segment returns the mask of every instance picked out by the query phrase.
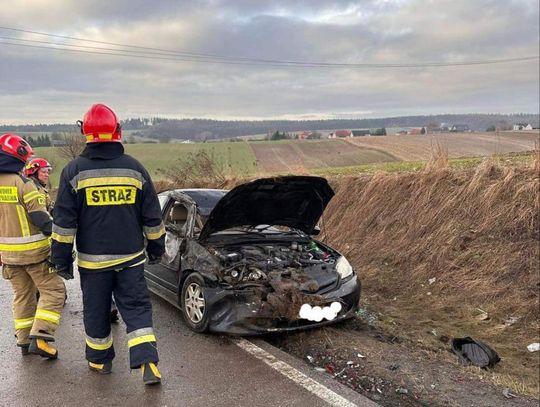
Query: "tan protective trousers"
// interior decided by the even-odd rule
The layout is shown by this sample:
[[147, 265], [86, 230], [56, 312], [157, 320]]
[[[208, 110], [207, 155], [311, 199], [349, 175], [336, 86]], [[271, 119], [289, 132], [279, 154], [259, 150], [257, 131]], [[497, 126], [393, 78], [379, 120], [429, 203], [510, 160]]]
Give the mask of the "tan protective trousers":
[[[14, 294], [12, 310], [18, 346], [29, 344], [30, 338], [35, 337], [53, 341], [55, 332], [60, 322], [61, 311], [65, 301], [65, 287], [61, 278], [55, 273], [49, 273], [49, 265], [47, 260], [36, 264], [26, 265], [3, 265], [2, 270], [3, 277], [11, 282]], [[36, 300], [36, 287], [40, 294], [39, 301]]]

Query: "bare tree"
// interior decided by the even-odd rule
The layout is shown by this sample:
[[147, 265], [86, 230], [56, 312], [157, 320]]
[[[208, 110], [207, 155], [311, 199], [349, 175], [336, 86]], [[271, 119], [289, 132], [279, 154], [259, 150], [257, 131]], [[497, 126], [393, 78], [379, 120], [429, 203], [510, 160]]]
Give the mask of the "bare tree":
[[62, 132], [60, 135], [59, 140], [56, 141], [56, 148], [60, 157], [65, 158], [69, 160], [73, 160], [82, 152], [85, 147], [86, 142], [84, 136], [80, 133], [73, 131], [71, 132]]
[[194, 188], [211, 186], [214, 187], [223, 188], [227, 183], [229, 179], [227, 169], [225, 163], [216, 158], [213, 153], [201, 149], [196, 152], [192, 152], [177, 160], [174, 164], [170, 165], [165, 169], [156, 170], [171, 184], [178, 188], [190, 187]]

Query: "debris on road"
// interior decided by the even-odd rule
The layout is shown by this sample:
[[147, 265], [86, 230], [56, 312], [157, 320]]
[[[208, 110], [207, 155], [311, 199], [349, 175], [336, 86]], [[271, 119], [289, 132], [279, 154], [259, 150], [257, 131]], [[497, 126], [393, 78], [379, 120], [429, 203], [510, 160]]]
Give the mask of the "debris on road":
[[454, 338], [452, 341], [452, 351], [466, 364], [471, 364], [483, 368], [492, 367], [500, 361], [499, 355], [488, 345], [482, 342], [469, 337], [465, 337], [463, 338]]
[[400, 387], [396, 389], [396, 393], [399, 394], [407, 394], [409, 393], [408, 389], [401, 387]]
[[364, 358], [367, 357], [363, 355], [359, 353], [358, 352], [357, 357], [362, 358]]
[[485, 321], [490, 319], [489, 314], [484, 310], [480, 308], [476, 308], [475, 311], [474, 315], [474, 319], [478, 321]]
[[434, 276], [432, 279], [431, 277], [428, 281], [430, 285], [436, 282], [436, 278]]
[[503, 393], [504, 397], [508, 399], [514, 398], [518, 397], [512, 393], [511, 392], [509, 388], [505, 388], [502, 393]]
[[510, 317], [504, 321], [504, 325], [509, 326], [511, 326], [515, 324], [521, 318], [519, 317], [514, 317], [512, 316]]
[[370, 325], [374, 324], [378, 319], [378, 317], [373, 313], [364, 307], [361, 306], [356, 312], [356, 315], [366, 322]]
[[527, 346], [528, 351], [531, 352], [536, 352], [540, 350], [540, 343], [531, 343], [531, 344]]

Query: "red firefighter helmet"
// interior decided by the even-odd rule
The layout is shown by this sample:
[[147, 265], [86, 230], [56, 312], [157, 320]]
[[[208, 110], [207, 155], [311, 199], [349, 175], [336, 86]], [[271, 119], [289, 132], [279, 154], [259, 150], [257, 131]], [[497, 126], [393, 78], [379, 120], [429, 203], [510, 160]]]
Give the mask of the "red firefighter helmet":
[[110, 108], [102, 104], [95, 104], [85, 113], [83, 120], [77, 122], [81, 129], [82, 134], [86, 137], [86, 143], [105, 142], [121, 142], [121, 127], [116, 115]]
[[31, 160], [30, 160], [24, 168], [24, 175], [28, 177], [37, 174], [37, 173], [41, 168], [45, 168], [51, 170], [52, 170], [52, 166], [51, 165], [47, 160], [40, 158], [35, 158]]
[[33, 155], [33, 150], [29, 143], [27, 142], [21, 137], [15, 134], [8, 134], [10, 133], [0, 136], [0, 152], [14, 157], [25, 163], [30, 156]]

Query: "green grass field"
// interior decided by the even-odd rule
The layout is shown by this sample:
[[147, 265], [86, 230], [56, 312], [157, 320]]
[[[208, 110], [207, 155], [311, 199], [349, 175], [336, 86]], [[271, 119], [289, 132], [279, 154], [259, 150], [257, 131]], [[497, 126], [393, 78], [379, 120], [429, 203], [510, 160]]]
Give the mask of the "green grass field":
[[[221, 143], [176, 144], [131, 144], [125, 145], [126, 152], [140, 161], [147, 169], [155, 180], [160, 178], [159, 169], [168, 167], [176, 161], [185, 157], [190, 153], [195, 153], [201, 149], [205, 150], [219, 162], [232, 174], [238, 175], [241, 174], [248, 175], [253, 174], [256, 170], [256, 166], [255, 157], [248, 143], [232, 142], [225, 142]], [[66, 165], [68, 160], [59, 156], [57, 148], [49, 147], [38, 147], [35, 154], [46, 159], [53, 165], [53, 172], [51, 175], [51, 181], [53, 186], [57, 186], [61, 170]]]
[[[380, 171], [386, 172], [419, 171], [425, 167], [426, 161], [397, 161], [397, 158], [383, 151], [355, 146], [340, 140], [322, 140], [318, 141], [232, 142], [185, 144], [125, 144], [126, 152], [136, 158], [148, 169], [154, 180], [163, 179], [160, 169], [168, 168], [177, 161], [201, 150], [206, 150], [217, 162], [221, 163], [227, 174], [243, 178], [257, 175], [308, 173], [328, 176], [370, 173]], [[67, 164], [67, 159], [60, 157], [58, 148], [48, 147], [40, 147], [35, 149], [38, 156], [45, 158], [52, 163], [54, 170], [51, 176], [52, 185], [57, 186], [61, 170]], [[483, 158], [461, 158], [450, 160], [450, 167], [470, 167], [478, 164]], [[527, 153], [515, 153], [503, 156], [505, 160], [519, 161], [528, 157]]]

